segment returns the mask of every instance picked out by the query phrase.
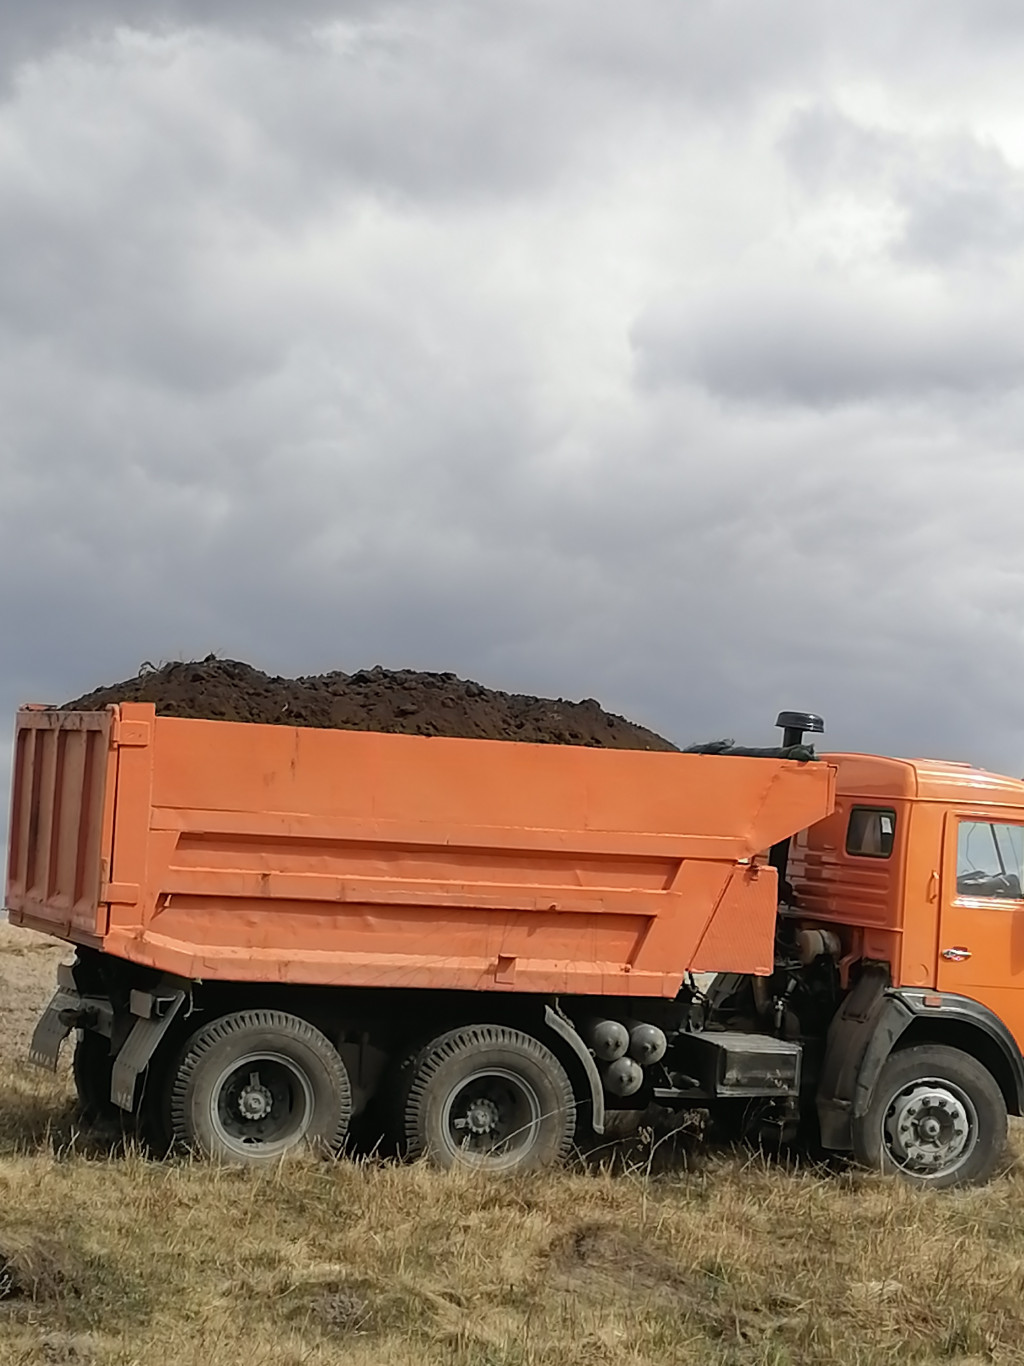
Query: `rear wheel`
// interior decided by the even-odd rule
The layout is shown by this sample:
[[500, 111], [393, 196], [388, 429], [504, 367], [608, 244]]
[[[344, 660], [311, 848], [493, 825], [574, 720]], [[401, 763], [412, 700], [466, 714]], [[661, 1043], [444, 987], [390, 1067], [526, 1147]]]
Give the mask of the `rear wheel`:
[[82, 1120], [88, 1124], [104, 1124], [125, 1118], [124, 1114], [111, 1099], [111, 1089], [113, 1062], [109, 1038], [85, 1029], [76, 1042], [73, 1055], [72, 1072]]
[[1007, 1112], [1004, 1097], [993, 1077], [976, 1059], [957, 1049], [936, 1045], [919, 1045], [892, 1054], [882, 1069], [867, 1113], [854, 1124], [854, 1153], [859, 1163], [898, 1175], [912, 1184], [936, 1188], [984, 1184], [992, 1176], [1002, 1156], [1007, 1136]]
[[410, 1157], [425, 1156], [441, 1168], [466, 1167], [492, 1172], [519, 1172], [551, 1165], [568, 1155], [575, 1130], [575, 1098], [564, 1068], [551, 1051], [532, 1036], [504, 1026], [476, 1025], [451, 1031], [434, 1040], [408, 1063], [408, 1079], [403, 1118], [406, 1150]]
[[201, 1028], [186, 1044], [170, 1088], [170, 1120], [175, 1138], [209, 1157], [223, 1161], [253, 1165], [273, 1164], [284, 1156], [304, 1148], [338, 1151], [344, 1143], [352, 1108], [349, 1077], [338, 1051], [321, 1032], [300, 1018], [279, 1012], [256, 1010], [226, 1016]]

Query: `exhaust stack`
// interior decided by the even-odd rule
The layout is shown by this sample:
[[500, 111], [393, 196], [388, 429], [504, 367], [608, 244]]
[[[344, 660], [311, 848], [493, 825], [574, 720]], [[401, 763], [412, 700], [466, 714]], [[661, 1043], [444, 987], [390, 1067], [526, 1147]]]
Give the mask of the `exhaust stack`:
[[802, 744], [805, 732], [824, 733], [824, 719], [817, 714], [801, 712], [783, 711], [778, 714], [775, 725], [783, 730], [783, 748]]
[[[824, 733], [825, 725], [822, 717], [814, 713], [791, 711], [782, 711], [777, 715], [776, 726], [783, 730], [782, 744], [785, 749], [803, 745], [805, 733], [818, 734]], [[786, 880], [790, 839], [789, 837], [772, 846], [769, 857], [769, 864], [777, 870], [780, 900], [792, 893]]]

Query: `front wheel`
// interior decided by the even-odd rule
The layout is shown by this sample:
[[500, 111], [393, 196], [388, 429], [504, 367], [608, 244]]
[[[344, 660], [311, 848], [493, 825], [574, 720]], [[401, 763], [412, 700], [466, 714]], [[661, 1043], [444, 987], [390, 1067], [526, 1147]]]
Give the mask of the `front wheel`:
[[175, 1139], [216, 1160], [266, 1166], [303, 1147], [337, 1152], [345, 1140], [352, 1107], [349, 1077], [340, 1055], [328, 1039], [305, 1020], [277, 1011], [253, 1010], [222, 1017], [200, 1028], [186, 1044], [170, 1086], [170, 1119]]
[[892, 1054], [883, 1067], [866, 1114], [854, 1123], [854, 1155], [860, 1164], [897, 1175], [912, 1184], [938, 1189], [983, 1184], [991, 1178], [1002, 1156], [1007, 1136], [1007, 1111], [1003, 1094], [991, 1074], [974, 1058], [958, 1049], [937, 1045], [917, 1045]]
[[408, 1063], [408, 1081], [404, 1109], [404, 1133], [409, 1157], [425, 1156], [441, 1168], [468, 1167], [489, 1172], [506, 1173], [538, 1169], [561, 1160], [569, 1151], [575, 1130], [575, 1098], [565, 1070], [551, 1051], [530, 1035], [501, 1025], [477, 1025], [454, 1030], [436, 1039]]

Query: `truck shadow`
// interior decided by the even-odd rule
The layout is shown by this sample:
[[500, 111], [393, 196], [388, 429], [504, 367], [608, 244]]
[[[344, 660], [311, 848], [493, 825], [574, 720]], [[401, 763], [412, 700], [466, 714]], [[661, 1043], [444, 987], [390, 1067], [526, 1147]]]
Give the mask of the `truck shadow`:
[[612, 1115], [605, 1134], [580, 1143], [576, 1153], [583, 1169], [648, 1177], [702, 1171], [724, 1161], [757, 1164], [775, 1169], [832, 1174], [849, 1170], [850, 1163], [843, 1155], [826, 1153], [813, 1142], [774, 1144], [726, 1136], [709, 1124], [707, 1115], [699, 1112], [685, 1115], [672, 1114], [657, 1107], [641, 1112], [617, 1112]]
[[42, 1072], [26, 1063], [17, 1062], [0, 1068], [0, 1157], [7, 1158], [45, 1151], [59, 1157], [73, 1153], [97, 1159], [122, 1155], [138, 1143], [133, 1124], [108, 1124], [102, 1125], [86, 1122], [72, 1088], [67, 1070], [63, 1069], [56, 1075]]

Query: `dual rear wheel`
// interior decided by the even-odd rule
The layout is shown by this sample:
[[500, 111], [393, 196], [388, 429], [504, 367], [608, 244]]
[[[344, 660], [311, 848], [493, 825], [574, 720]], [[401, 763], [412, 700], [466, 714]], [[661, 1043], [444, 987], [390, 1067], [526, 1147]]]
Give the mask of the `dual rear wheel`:
[[175, 1140], [217, 1160], [254, 1165], [270, 1164], [297, 1150], [336, 1152], [344, 1145], [352, 1110], [351, 1080], [339, 1053], [323, 1033], [303, 1019], [282, 1012], [256, 1010], [226, 1016], [201, 1027], [185, 1045], [172, 1072], [168, 1100], [170, 1130]]
[[405, 1069], [405, 1085], [400, 1089], [403, 1135], [407, 1155], [427, 1158], [441, 1168], [465, 1167], [492, 1172], [516, 1172], [537, 1169], [560, 1161], [569, 1153], [575, 1132], [575, 1097], [566, 1071], [552, 1052], [532, 1036], [504, 1026], [480, 1025], [455, 1029], [437, 1038], [408, 1060]]
[[[344, 1147], [352, 1114], [352, 1090], [345, 1063], [330, 1039], [306, 1021], [283, 1012], [255, 1010], [226, 1016], [203, 1025], [181, 1048], [164, 1085], [150, 1101], [150, 1112], [162, 1111], [165, 1137], [215, 1160], [250, 1165], [271, 1164], [301, 1149], [337, 1153]], [[399, 1127], [401, 1143], [409, 1157], [425, 1157], [441, 1168], [461, 1166], [492, 1172], [526, 1171], [557, 1162], [569, 1152], [575, 1129], [575, 1099], [565, 1069], [550, 1051], [532, 1036], [504, 1026], [476, 1025], [446, 1032], [410, 1057], [401, 1070]]]
[[130, 1125], [130, 1118], [113, 1103], [111, 1096], [113, 1061], [109, 1039], [103, 1035], [84, 1029], [76, 1041], [72, 1061], [72, 1074], [78, 1101], [79, 1115], [86, 1124], [107, 1127], [113, 1126], [123, 1129]]

